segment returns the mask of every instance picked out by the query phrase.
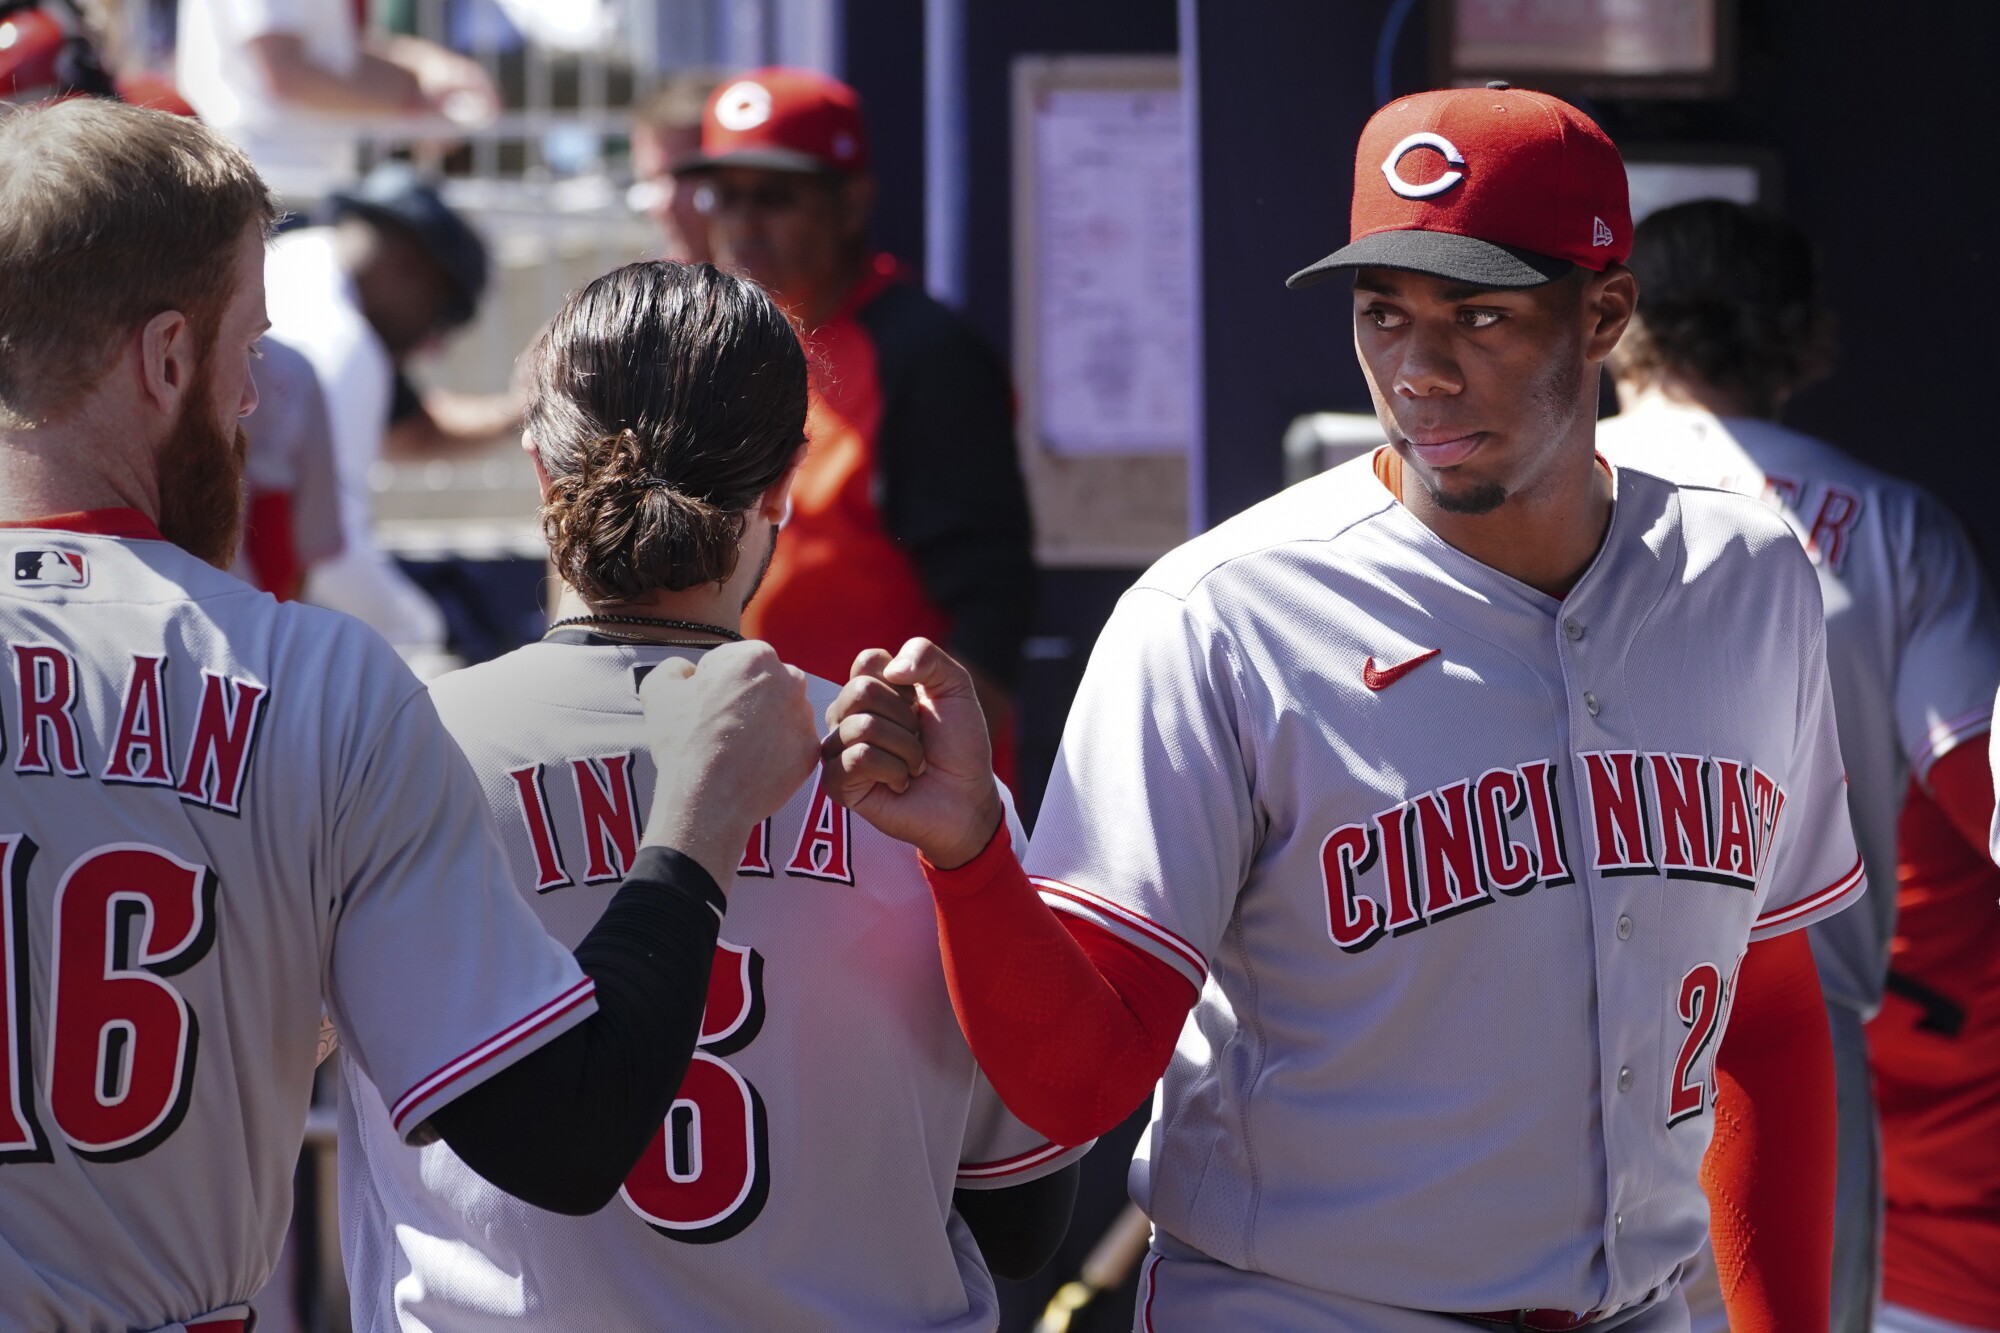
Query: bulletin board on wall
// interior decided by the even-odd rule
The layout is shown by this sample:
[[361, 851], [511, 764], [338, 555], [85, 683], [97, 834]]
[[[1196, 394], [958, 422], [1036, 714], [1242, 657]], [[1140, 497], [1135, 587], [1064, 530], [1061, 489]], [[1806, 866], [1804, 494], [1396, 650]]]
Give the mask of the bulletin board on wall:
[[1189, 536], [1188, 459], [1198, 402], [1193, 354], [1196, 311], [1192, 157], [1177, 60], [1169, 56], [1025, 57], [1013, 66], [1013, 362], [1020, 395], [1020, 452], [1036, 523], [1038, 560], [1047, 567], [1146, 565]]

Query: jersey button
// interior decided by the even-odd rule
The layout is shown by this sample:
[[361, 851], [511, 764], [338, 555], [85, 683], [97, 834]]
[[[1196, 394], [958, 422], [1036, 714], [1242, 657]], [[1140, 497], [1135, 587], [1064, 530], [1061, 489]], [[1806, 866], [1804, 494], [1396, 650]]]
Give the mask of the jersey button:
[[1614, 1234], [1622, 1233], [1622, 1213], [1614, 1214]]
[[1629, 939], [1633, 931], [1633, 921], [1629, 915], [1621, 915], [1616, 922], [1616, 936], [1621, 940]]
[[1620, 1092], [1628, 1092], [1631, 1088], [1633, 1080], [1632, 1070], [1628, 1067], [1620, 1067], [1617, 1078], [1617, 1087]]
[[1572, 641], [1580, 640], [1585, 635], [1585, 628], [1582, 623], [1574, 619], [1568, 619], [1563, 622], [1563, 631], [1566, 637]]
[[1594, 693], [1586, 692], [1583, 696], [1583, 701], [1587, 712], [1593, 717], [1598, 716], [1601, 710], [1600, 702]]

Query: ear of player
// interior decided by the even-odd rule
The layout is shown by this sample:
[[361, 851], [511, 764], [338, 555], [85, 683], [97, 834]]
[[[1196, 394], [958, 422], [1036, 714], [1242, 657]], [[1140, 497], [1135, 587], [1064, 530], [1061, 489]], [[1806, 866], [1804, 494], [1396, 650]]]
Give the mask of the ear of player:
[[929, 639], [913, 637], [893, 657], [883, 650], [869, 650], [857, 657], [849, 681], [827, 712], [828, 733], [821, 749], [825, 790], [888, 836], [915, 845], [933, 865], [949, 869], [972, 859], [991, 841], [1004, 816], [983, 715], [969, 672]]

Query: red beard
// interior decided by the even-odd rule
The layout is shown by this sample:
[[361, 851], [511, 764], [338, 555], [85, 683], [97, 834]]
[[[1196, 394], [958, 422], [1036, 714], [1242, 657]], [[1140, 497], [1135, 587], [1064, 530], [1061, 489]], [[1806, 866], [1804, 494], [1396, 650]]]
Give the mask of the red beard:
[[248, 440], [240, 423], [224, 428], [217, 426], [210, 376], [204, 371], [193, 386], [180, 416], [159, 455], [159, 530], [167, 540], [217, 568], [227, 570], [235, 558], [243, 524], [243, 476]]

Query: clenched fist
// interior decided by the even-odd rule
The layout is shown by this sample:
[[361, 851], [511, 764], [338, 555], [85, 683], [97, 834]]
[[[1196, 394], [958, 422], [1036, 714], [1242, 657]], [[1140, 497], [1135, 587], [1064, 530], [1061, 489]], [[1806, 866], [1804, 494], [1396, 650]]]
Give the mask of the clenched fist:
[[751, 640], [710, 649], [698, 665], [682, 658], [667, 658], [646, 676], [639, 689], [645, 716], [645, 740], [653, 756], [657, 777], [644, 842], [673, 848], [697, 860], [725, 890], [732, 879], [751, 830], [785, 803], [810, 774], [820, 749], [803, 673], [783, 663], [769, 645]]
[[968, 671], [929, 640], [913, 638], [894, 656], [877, 649], [858, 656], [849, 681], [827, 712], [828, 733], [822, 745], [823, 784], [828, 793], [889, 836], [915, 845], [933, 865], [946, 869], [964, 864], [983, 851], [1004, 818], [983, 715]]

